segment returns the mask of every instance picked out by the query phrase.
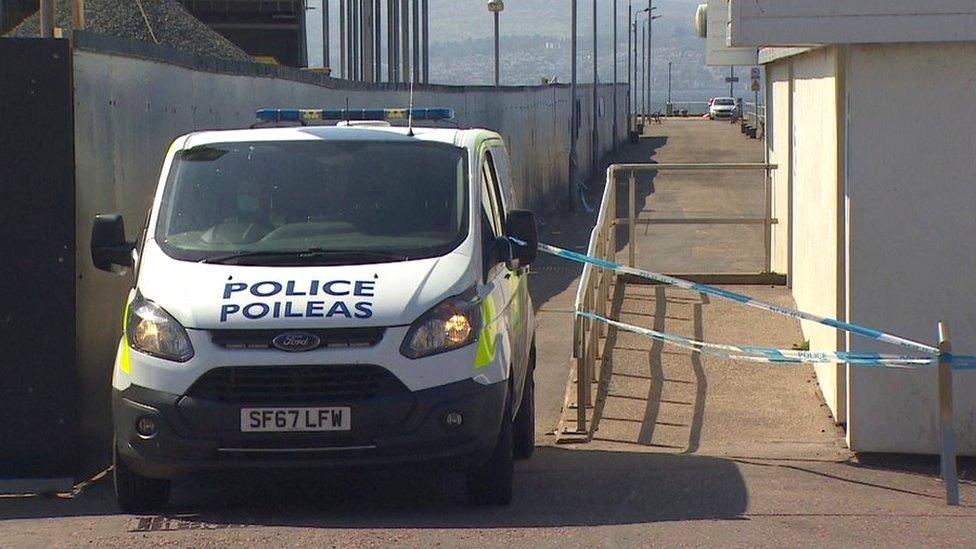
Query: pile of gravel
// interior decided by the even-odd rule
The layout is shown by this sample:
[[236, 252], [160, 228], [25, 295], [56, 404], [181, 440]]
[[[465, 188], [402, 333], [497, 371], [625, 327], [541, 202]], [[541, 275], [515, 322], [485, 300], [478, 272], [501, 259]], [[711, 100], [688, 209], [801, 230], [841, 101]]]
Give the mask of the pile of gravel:
[[[176, 0], [85, 0], [85, 31], [160, 44], [184, 51], [224, 59], [246, 61], [252, 60], [244, 51], [230, 41], [208, 27], [188, 12]], [[39, 13], [34, 13], [11, 31], [7, 36], [39, 36]], [[56, 0], [55, 25], [64, 28], [71, 28], [71, 0]]]

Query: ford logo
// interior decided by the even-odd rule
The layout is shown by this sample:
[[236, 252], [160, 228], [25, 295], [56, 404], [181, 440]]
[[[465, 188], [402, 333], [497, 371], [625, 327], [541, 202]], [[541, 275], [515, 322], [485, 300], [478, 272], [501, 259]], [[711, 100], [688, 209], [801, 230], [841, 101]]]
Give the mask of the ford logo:
[[320, 338], [314, 334], [295, 332], [283, 333], [277, 336], [272, 340], [272, 344], [278, 349], [289, 352], [300, 352], [312, 350], [320, 346], [321, 342]]

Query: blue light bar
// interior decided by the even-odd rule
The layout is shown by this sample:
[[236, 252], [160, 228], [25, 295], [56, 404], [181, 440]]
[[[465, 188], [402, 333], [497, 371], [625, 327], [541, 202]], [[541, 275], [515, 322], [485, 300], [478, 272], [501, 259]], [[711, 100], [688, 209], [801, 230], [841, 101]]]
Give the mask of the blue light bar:
[[287, 121], [296, 122], [319, 121], [376, 121], [380, 120], [393, 121], [407, 121], [411, 112], [414, 121], [427, 120], [448, 120], [453, 119], [454, 115], [453, 109], [445, 108], [414, 108], [412, 109], [258, 109], [255, 114], [259, 120], [266, 122], [274, 122]]

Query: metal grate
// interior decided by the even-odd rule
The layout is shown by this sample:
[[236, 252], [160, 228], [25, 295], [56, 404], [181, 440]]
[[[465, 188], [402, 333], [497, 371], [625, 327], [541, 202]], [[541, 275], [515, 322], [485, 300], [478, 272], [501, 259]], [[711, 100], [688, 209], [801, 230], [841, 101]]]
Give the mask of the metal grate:
[[408, 392], [406, 386], [388, 370], [376, 365], [352, 364], [348, 365], [276, 366], [241, 366], [216, 368], [206, 373], [197, 380], [186, 393], [191, 397], [228, 403], [249, 404], [309, 403], [327, 401], [354, 402]]
[[330, 349], [371, 347], [377, 344], [384, 336], [385, 328], [344, 328], [300, 330], [214, 330], [210, 332], [212, 341], [219, 346], [230, 349], [263, 349], [274, 348], [272, 344], [273, 339], [282, 333], [295, 332], [308, 333], [317, 336], [321, 341], [320, 348]]

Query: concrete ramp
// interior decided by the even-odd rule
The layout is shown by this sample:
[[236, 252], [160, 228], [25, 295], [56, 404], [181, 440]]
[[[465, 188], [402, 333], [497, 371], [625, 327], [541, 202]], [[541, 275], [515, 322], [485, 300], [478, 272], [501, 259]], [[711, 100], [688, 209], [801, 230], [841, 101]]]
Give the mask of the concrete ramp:
[[[611, 329], [604, 343], [601, 386], [592, 415], [593, 442], [623, 443], [665, 452], [733, 456], [798, 457], [838, 457], [846, 454], [840, 432], [833, 424], [816, 391], [813, 370], [811, 366], [748, 364], [702, 355], [624, 331]], [[672, 287], [621, 283], [616, 291], [612, 314], [622, 322], [706, 341], [745, 343], [786, 348], [803, 342], [798, 323], [771, 314]], [[785, 288], [765, 286], [725, 287], [781, 306], [794, 306]]]
[[[586, 413], [590, 444], [657, 452], [801, 459], [844, 459], [849, 455], [817, 389], [812, 365], [774, 365], [739, 362], [696, 353], [609, 326], [596, 345], [598, 379], [591, 380], [594, 398]], [[635, 267], [681, 276], [694, 275], [712, 285], [749, 279], [748, 286], [727, 286], [723, 288], [788, 308], [796, 307], [786, 286], [763, 284], [767, 280], [785, 281], [785, 277], [755, 276], [766, 271], [764, 224], [739, 221], [764, 219], [768, 197], [763, 170], [663, 170], [649, 173], [636, 172], [636, 219], [663, 220], [667, 223], [634, 225]], [[629, 277], [617, 277], [608, 316], [620, 322], [701, 341], [791, 349], [805, 344], [798, 321], [701, 294]], [[671, 119], [660, 125], [650, 125], [641, 141], [646, 158], [627, 158], [627, 162], [664, 164], [741, 164], [763, 162], [762, 143], [741, 135], [735, 125], [721, 122]], [[561, 432], [577, 432], [577, 386], [571, 379]], [[630, 175], [625, 167], [618, 172], [617, 217], [626, 222], [629, 203], [626, 181]], [[616, 261], [628, 263], [630, 235], [626, 225], [618, 227]]]

